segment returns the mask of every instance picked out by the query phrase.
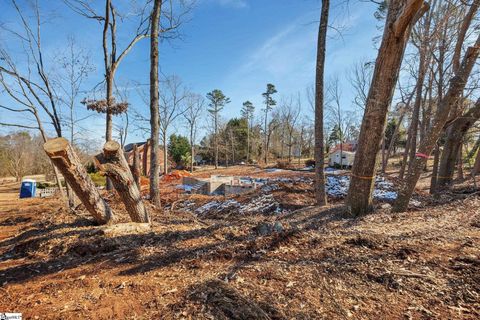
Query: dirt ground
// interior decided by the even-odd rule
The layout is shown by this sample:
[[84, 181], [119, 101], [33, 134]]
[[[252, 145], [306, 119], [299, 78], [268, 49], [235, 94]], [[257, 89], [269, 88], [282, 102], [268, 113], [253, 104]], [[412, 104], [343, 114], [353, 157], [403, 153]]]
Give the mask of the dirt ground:
[[[379, 203], [375, 214], [355, 219], [349, 217], [341, 201], [336, 198], [328, 208], [321, 209], [310, 207], [313, 195], [310, 185], [283, 185], [272, 193], [280, 203], [298, 202], [287, 212], [280, 214], [249, 214], [200, 217], [180, 205], [187, 202], [197, 206], [212, 200], [208, 196], [168, 194], [165, 212], [150, 209], [154, 220], [150, 232], [111, 234], [104, 227], [96, 226], [81, 207], [74, 213], [69, 212], [59, 199], [17, 199], [18, 185], [10, 182], [0, 184], [0, 312], [22, 312], [25, 319], [474, 319], [480, 319], [480, 196], [465, 184], [435, 200], [419, 192], [422, 205], [403, 214], [394, 214]], [[249, 175], [259, 177], [288, 177], [309, 176], [313, 173], [292, 171], [267, 172], [249, 167], [238, 167], [222, 170], [221, 174]], [[125, 223], [128, 219], [115, 194], [107, 194], [106, 198]], [[255, 195], [247, 194], [235, 197], [239, 202]], [[174, 185], [162, 185], [162, 190], [174, 191]], [[204, 171], [197, 175], [208, 176], [212, 172]]]

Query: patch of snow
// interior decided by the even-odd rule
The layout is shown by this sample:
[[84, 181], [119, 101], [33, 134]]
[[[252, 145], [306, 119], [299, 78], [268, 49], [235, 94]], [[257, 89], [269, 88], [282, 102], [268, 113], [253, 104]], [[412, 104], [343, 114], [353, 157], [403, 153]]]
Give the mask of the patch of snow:
[[269, 192], [277, 190], [280, 188], [278, 184], [274, 184], [275, 183], [271, 184], [266, 184], [262, 185], [261, 190], [264, 192]]
[[266, 169], [263, 171], [270, 173], [276, 172], [280, 172], [284, 170], [283, 169], [275, 168], [268, 168], [270, 169]]
[[272, 194], [263, 194], [258, 197], [254, 198], [252, 201], [241, 206], [240, 211], [242, 213], [248, 214], [255, 213], [260, 213], [265, 214], [272, 213], [279, 214], [284, 211], [279, 203], [275, 199]]
[[299, 169], [299, 171], [312, 171], [316, 168], [313, 166], [309, 166]]
[[176, 188], [178, 189], [182, 189], [186, 192], [191, 192], [193, 187], [190, 185], [177, 185]]
[[200, 215], [210, 212], [221, 212], [228, 209], [228, 210], [235, 209], [240, 207], [240, 203], [233, 199], [229, 199], [231, 200], [223, 201], [211, 201], [200, 207], [195, 210], [195, 214]]
[[419, 207], [421, 206], [421, 202], [417, 200], [413, 199], [412, 198], [409, 202], [409, 205], [415, 207]]
[[[349, 186], [350, 182], [350, 176], [330, 176], [330, 175], [326, 177], [326, 191], [328, 195], [333, 197], [340, 198], [345, 197], [348, 193]], [[373, 193], [373, 197], [378, 200], [385, 201], [394, 201], [397, 197], [397, 193], [394, 189], [394, 184], [384, 179], [379, 177], [375, 182], [375, 187]]]

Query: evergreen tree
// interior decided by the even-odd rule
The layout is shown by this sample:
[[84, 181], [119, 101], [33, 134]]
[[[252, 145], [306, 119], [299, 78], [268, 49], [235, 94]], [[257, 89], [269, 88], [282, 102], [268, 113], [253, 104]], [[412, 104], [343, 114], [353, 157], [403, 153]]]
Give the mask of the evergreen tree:
[[184, 161], [189, 160], [190, 154], [190, 144], [188, 138], [180, 135], [173, 134], [170, 136], [168, 148], [169, 152], [172, 157], [172, 159], [176, 162], [177, 166], [184, 166], [189, 163]]
[[243, 106], [241, 112], [243, 118], [246, 119], [247, 125], [247, 151], [246, 156], [247, 164], [250, 160], [250, 149], [251, 151], [250, 144], [251, 128], [253, 120], [253, 116], [255, 108], [253, 104], [249, 101], [243, 102]]
[[269, 163], [268, 162], [268, 153], [269, 149], [268, 136], [268, 114], [276, 104], [276, 101], [272, 98], [273, 94], [277, 93], [277, 91], [274, 85], [269, 83], [268, 85], [267, 83], [267, 88], [266, 92], [262, 93], [262, 95], [264, 98], [265, 108], [264, 110], [265, 112], [264, 140], [264, 151], [265, 155], [264, 156], [265, 164]]
[[224, 95], [222, 91], [218, 89], [216, 89], [206, 94], [207, 99], [210, 101], [208, 110], [212, 115], [214, 119], [214, 137], [215, 159], [215, 169], [219, 168], [218, 167], [218, 154], [219, 150], [218, 139], [218, 117], [220, 112], [226, 104], [230, 103], [230, 99]]

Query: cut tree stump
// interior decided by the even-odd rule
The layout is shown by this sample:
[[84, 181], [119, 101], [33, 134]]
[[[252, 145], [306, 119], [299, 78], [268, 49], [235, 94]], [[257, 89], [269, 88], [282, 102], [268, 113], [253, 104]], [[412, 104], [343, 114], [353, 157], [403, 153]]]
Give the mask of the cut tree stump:
[[85, 207], [99, 224], [106, 224], [114, 222], [114, 214], [109, 206], [101, 197], [94, 183], [91, 179], [74, 150], [65, 138], [56, 138], [47, 141], [44, 145], [44, 150], [56, 167], [62, 174], [77, 196]]
[[96, 162], [100, 170], [104, 171], [111, 180], [121, 199], [125, 206], [127, 211], [133, 222], [150, 223], [150, 218], [148, 212], [142, 201], [140, 192], [124, 155], [123, 150], [118, 142], [114, 141], [109, 141], [105, 143], [103, 150], [103, 154], [100, 154], [95, 157]]

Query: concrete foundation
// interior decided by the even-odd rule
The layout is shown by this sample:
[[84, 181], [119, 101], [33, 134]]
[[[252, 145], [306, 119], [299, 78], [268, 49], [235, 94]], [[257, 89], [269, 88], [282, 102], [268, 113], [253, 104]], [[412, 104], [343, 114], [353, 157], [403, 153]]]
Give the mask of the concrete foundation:
[[204, 178], [184, 177], [182, 181], [183, 185], [188, 186], [188, 188], [184, 188], [194, 194], [219, 195], [224, 195], [239, 194], [250, 191], [256, 189], [256, 185], [254, 182], [250, 183], [243, 182], [239, 177], [230, 176], [214, 175], [209, 178]]

